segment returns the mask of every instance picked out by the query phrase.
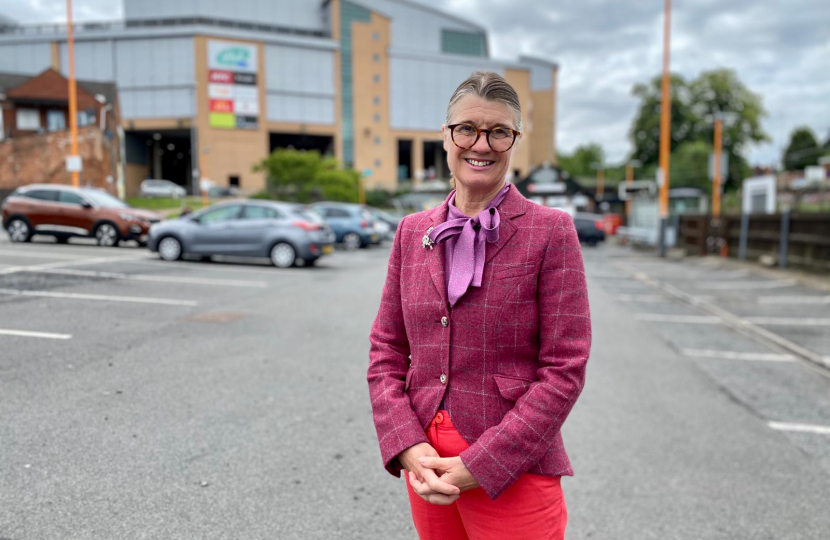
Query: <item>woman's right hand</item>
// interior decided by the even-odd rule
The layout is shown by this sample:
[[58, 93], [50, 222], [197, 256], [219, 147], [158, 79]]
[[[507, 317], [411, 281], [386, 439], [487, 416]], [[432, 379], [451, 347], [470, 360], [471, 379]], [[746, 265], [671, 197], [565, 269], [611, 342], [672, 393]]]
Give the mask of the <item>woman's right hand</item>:
[[436, 475], [435, 470], [424, 467], [419, 463], [419, 458], [423, 456], [432, 457], [440, 457], [436, 450], [428, 443], [419, 443], [408, 448], [399, 454], [398, 459], [403, 467], [408, 471], [410, 484], [415, 492], [425, 500], [433, 504], [448, 505], [456, 501], [460, 495], [460, 488], [443, 481]]

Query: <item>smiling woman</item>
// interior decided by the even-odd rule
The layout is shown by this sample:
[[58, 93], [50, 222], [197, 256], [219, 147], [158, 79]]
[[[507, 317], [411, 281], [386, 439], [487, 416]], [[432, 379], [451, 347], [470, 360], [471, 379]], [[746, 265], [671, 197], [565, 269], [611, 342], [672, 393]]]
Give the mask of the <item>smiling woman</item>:
[[403, 218], [395, 238], [379, 313], [372, 328], [368, 381], [381, 453], [388, 472], [398, 475], [405, 469], [413, 518], [421, 540], [480, 540], [514, 538], [529, 540], [562, 540], [568, 518], [559, 478], [572, 472], [559, 430], [582, 390], [592, 334], [582, 258], [573, 221], [566, 213], [530, 203], [505, 179], [516, 145], [521, 143], [521, 109], [516, 91], [498, 74], [478, 72], [463, 82], [451, 97], [441, 134], [455, 188], [440, 207]]

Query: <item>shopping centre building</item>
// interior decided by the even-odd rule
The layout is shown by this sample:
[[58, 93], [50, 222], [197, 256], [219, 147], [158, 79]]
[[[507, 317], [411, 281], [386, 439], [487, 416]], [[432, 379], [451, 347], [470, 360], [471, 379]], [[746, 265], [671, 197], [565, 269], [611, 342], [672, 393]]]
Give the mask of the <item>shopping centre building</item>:
[[[193, 188], [200, 177], [252, 193], [265, 187], [265, 177], [251, 168], [275, 148], [319, 149], [362, 172], [367, 186], [395, 189], [400, 181], [448, 177], [440, 130], [448, 100], [458, 84], [476, 70], [500, 72], [517, 90], [523, 107], [524, 138], [514, 153], [512, 174], [523, 175], [544, 162], [555, 162], [557, 65], [546, 59], [525, 57], [505, 61], [490, 56], [487, 32], [478, 25], [408, 0], [236, 0], [230, 3], [213, 0], [124, 0], [124, 21], [75, 24], [75, 76], [84, 81], [113, 82], [117, 85], [124, 150], [118, 183], [131, 195], [144, 178], [165, 178]], [[0, 31], [0, 72], [35, 75], [51, 68], [66, 75], [68, 63], [65, 25], [1, 26]]]

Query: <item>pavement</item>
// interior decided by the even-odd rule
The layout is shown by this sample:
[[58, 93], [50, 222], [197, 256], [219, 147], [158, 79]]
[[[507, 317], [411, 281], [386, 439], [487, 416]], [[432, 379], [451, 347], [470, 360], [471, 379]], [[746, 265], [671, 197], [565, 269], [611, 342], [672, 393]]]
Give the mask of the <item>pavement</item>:
[[[101, 248], [81, 242], [13, 244], [0, 238], [0, 419], [0, 538], [5, 540], [52, 539], [415, 539], [403, 482], [386, 474], [380, 462], [365, 379], [369, 328], [377, 312], [389, 247], [337, 253], [311, 268], [277, 269], [260, 262], [165, 262], [136, 247]], [[827, 291], [707, 260], [661, 261], [648, 254], [608, 245], [585, 251], [595, 337], [586, 388], [562, 431], [577, 475], [562, 481], [570, 512], [568, 539], [825, 539], [830, 537], [830, 377], [816, 360], [830, 356]]]

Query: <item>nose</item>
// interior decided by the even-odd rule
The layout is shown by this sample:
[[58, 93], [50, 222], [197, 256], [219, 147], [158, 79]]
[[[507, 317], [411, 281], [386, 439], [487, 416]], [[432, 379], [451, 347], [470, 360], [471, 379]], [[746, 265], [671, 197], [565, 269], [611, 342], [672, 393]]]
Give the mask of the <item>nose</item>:
[[490, 152], [490, 148], [487, 141], [487, 134], [482, 132], [480, 136], [476, 142], [469, 150], [480, 154], [485, 154]]

